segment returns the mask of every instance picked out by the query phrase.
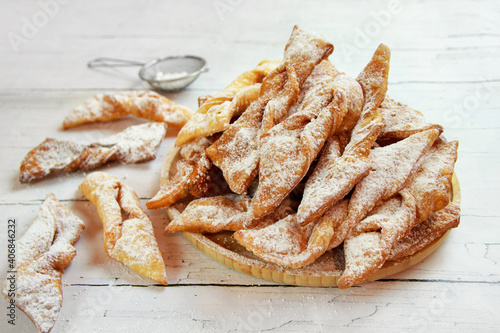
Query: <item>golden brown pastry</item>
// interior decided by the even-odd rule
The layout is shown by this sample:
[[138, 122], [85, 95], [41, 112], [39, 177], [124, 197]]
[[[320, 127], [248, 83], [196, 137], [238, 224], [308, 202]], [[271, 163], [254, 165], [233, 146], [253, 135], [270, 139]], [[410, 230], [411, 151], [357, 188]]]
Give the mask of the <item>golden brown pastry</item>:
[[343, 91], [346, 96], [347, 102], [347, 112], [342, 121], [339, 125], [335, 127], [335, 134], [339, 134], [348, 133], [353, 130], [358, 121], [363, 109], [364, 103], [364, 97], [362, 88], [358, 81], [343, 73], [341, 73], [336, 79], [337, 83], [338, 81], [337, 87]]
[[437, 212], [428, 219], [420, 223], [413, 227], [408, 235], [397, 242], [392, 248], [387, 260], [394, 261], [406, 256], [411, 256], [440, 237], [450, 229], [458, 226], [460, 221], [460, 206], [458, 202], [450, 202], [445, 208]]
[[133, 270], [163, 285], [167, 285], [165, 265], [154, 234], [151, 221], [140, 205], [139, 199], [132, 189], [117, 178], [102, 172], [95, 172], [88, 175], [80, 185], [79, 189], [96, 208], [104, 228], [104, 248], [107, 255], [129, 267]]
[[379, 135], [378, 140], [395, 140], [393, 139], [401, 140], [413, 134], [430, 129], [437, 129], [441, 134], [443, 130], [442, 126], [435, 124], [428, 123], [420, 112], [411, 108], [403, 103], [398, 102], [386, 97], [386, 98], [379, 108], [379, 112], [381, 113], [383, 121], [385, 125]]
[[341, 244], [352, 228], [370, 211], [380, 202], [389, 198], [400, 190], [413, 172], [417, 171], [419, 158], [427, 152], [437, 138], [440, 133], [436, 130], [432, 129], [424, 132], [419, 132], [405, 139], [387, 146], [373, 148], [370, 154], [370, 159], [373, 164], [373, 170], [355, 186], [349, 202], [349, 211], [348, 216], [337, 230], [332, 242], [331, 247], [335, 247]]
[[228, 195], [196, 199], [190, 202], [180, 216], [172, 220], [166, 228], [167, 232], [187, 231], [194, 232], [218, 232], [224, 230], [238, 230], [242, 228], [248, 227], [250, 220], [247, 213], [250, 207], [251, 199], [245, 195], [239, 195], [232, 194]]
[[260, 96], [250, 104], [246, 110], [221, 136], [215, 143], [206, 149], [206, 154], [215, 165], [222, 170], [224, 177], [230, 188], [235, 193], [244, 195], [248, 187], [257, 174], [257, 168], [259, 160], [258, 153], [258, 143], [257, 139], [262, 125], [262, 116], [266, 105], [273, 97], [277, 95], [284, 85], [288, 76], [283, 66], [280, 66], [265, 78], [262, 84]]
[[178, 147], [198, 137], [204, 137], [224, 130], [229, 127], [231, 119], [235, 114], [242, 113], [252, 101], [256, 99], [260, 93], [260, 87], [263, 79], [279, 65], [280, 61], [270, 60], [264, 60], [255, 68], [241, 74], [219, 93], [213, 96], [201, 99], [199, 108], [178, 134], [175, 145]]
[[263, 80], [259, 97], [250, 104], [247, 109], [222, 135], [215, 143], [206, 150], [207, 155], [217, 167], [221, 169], [230, 188], [234, 193], [244, 194], [252, 181], [257, 176], [259, 159], [259, 137], [262, 133], [263, 117], [266, 118], [266, 129], [282, 119], [287, 113], [289, 108], [298, 98], [298, 90], [313, 70], [315, 66], [330, 55], [333, 49], [332, 45], [321, 38], [303, 30], [295, 26], [285, 49], [283, 63], [267, 76]]
[[49, 138], [33, 149], [26, 155], [20, 166], [20, 182], [25, 183], [42, 178], [54, 173], [93, 170], [109, 162], [134, 163], [140, 163], [154, 159], [157, 150], [166, 132], [164, 124], [160, 123], [147, 123], [140, 125], [132, 126], [115, 135], [110, 136], [91, 144], [83, 144]]
[[215, 167], [205, 154], [205, 148], [210, 145], [210, 141], [203, 137], [199, 137], [185, 144], [181, 147], [172, 149], [167, 155], [164, 162], [161, 173], [160, 190], [155, 196], [145, 204], [150, 209], [165, 208], [189, 195], [196, 197], [203, 197], [229, 193], [228, 185], [224, 180], [221, 171]]
[[[165, 231], [208, 233], [207, 238], [225, 239], [247, 256], [258, 258], [281, 267], [309, 271], [331, 259], [343, 266], [336, 256], [345, 252], [346, 269], [338, 285], [344, 288], [363, 281], [391, 258], [420, 249], [454, 225], [458, 213], [453, 204], [444, 208], [450, 200], [450, 178], [453, 171], [453, 157], [453, 148], [442, 135], [442, 126], [427, 123], [419, 112], [387, 97], [390, 50], [381, 43], [361, 73], [354, 79], [337, 70], [327, 58], [333, 47], [322, 39], [295, 26], [284, 52], [284, 59], [266, 74], [260, 76], [252, 71], [245, 72], [219, 94], [199, 97], [199, 110], [177, 143], [178, 147], [167, 155], [162, 171], [160, 192], [148, 203], [148, 207], [165, 207], [171, 219]], [[405, 249], [392, 252], [400, 243], [405, 244]]]
[[363, 281], [382, 266], [391, 254], [391, 250], [397, 242], [407, 236], [414, 226], [426, 220], [447, 206], [451, 200], [451, 180], [457, 155], [457, 142], [453, 141], [438, 149], [425, 155], [422, 163], [416, 172], [408, 181], [399, 194], [385, 201], [373, 210], [368, 216], [355, 226], [350, 234], [344, 242], [344, 247], [346, 266], [344, 271], [338, 282], [339, 288], [346, 288]]
[[63, 127], [65, 129], [87, 123], [107, 121], [117, 119], [127, 115], [131, 115], [157, 122], [166, 123], [169, 127], [180, 128], [187, 122], [194, 112], [190, 109], [184, 106], [177, 104], [165, 97], [153, 91], [127, 91], [129, 92], [98, 94], [87, 100], [82, 104], [73, 109], [66, 117], [63, 122]]
[[296, 206], [295, 202], [291, 200], [284, 200], [280, 206], [271, 213], [261, 218], [256, 218], [253, 216], [251, 198], [246, 195], [227, 194], [225, 195], [195, 199], [189, 202], [185, 207], [182, 204], [170, 206], [167, 210], [172, 220], [166, 228], [167, 232], [189, 231], [190, 232], [207, 232], [214, 233], [226, 230], [234, 231], [251, 228], [264, 228], [293, 213]]
[[310, 264], [327, 251], [335, 226], [347, 215], [347, 200], [344, 200], [330, 208], [323, 218], [316, 223], [312, 223], [305, 226], [300, 226], [297, 222], [295, 214], [291, 214], [284, 218], [266, 227], [246, 230], [240, 230], [234, 233], [234, 238], [247, 249], [259, 257], [265, 260], [284, 267], [299, 268]]
[[259, 184], [254, 199], [254, 217], [261, 217], [267, 214], [277, 207], [280, 203], [296, 186], [303, 178], [329, 136], [340, 123], [347, 112], [347, 103], [346, 96], [341, 89], [336, 89], [338, 76], [332, 79], [326, 77], [324, 81], [318, 81], [317, 85], [310, 88], [297, 112], [290, 116], [261, 136], [259, 152], [260, 159], [259, 170]]
[[[348, 152], [341, 156], [344, 149], [341, 145], [341, 139], [337, 136], [333, 136], [327, 142], [320, 155], [318, 163], [309, 177], [306, 181], [302, 200], [298, 209], [297, 216], [299, 224], [306, 225], [321, 217], [329, 208], [347, 195], [358, 182], [366, 176], [371, 169], [371, 164], [366, 155], [369, 150], [353, 150], [352, 153]], [[377, 133], [381, 126], [381, 122], [370, 122], [364, 135], [358, 135], [352, 138], [352, 143], [359, 142], [364, 142], [368, 145], [371, 145], [375, 139]]]
[[85, 226], [83, 222], [67, 208], [60, 203], [53, 194], [49, 194], [41, 206], [37, 216], [27, 231], [16, 243], [17, 248], [15, 269], [10, 270], [17, 273], [9, 273], [2, 289], [2, 293], [6, 299], [11, 299], [12, 295], [9, 278], [13, 276], [15, 280], [15, 305], [25, 313], [35, 325], [38, 332], [50, 332], [56, 321], [63, 302], [62, 285], [62, 277], [65, 267], [69, 265], [76, 254], [76, 250], [73, 246], [78, 239]]
[[[371, 60], [357, 78], [364, 95], [362, 111], [354, 126], [350, 140], [341, 157], [339, 152], [331, 151], [329, 146], [324, 151], [324, 156], [320, 157], [320, 162], [306, 183], [303, 198], [297, 214], [298, 221], [302, 226], [312, 222], [321, 216], [324, 212], [350, 192], [354, 185], [366, 176], [372, 167], [369, 156], [371, 148], [383, 126], [382, 119], [378, 109], [386, 95], [389, 68], [390, 50], [382, 43], [375, 52]], [[349, 85], [345, 84], [344, 90], [349, 91], [348, 96], [359, 101], [353, 104], [358, 106], [360, 98], [356, 90], [356, 85]], [[337, 246], [346, 235], [337, 231], [332, 241]], [[354, 110], [357, 106], [351, 105], [351, 112], [346, 116], [355, 117], [359, 111]], [[344, 128], [340, 131], [348, 130], [351, 126], [352, 119], [342, 124]], [[345, 229], [350, 229], [347, 219], [343, 224]]]

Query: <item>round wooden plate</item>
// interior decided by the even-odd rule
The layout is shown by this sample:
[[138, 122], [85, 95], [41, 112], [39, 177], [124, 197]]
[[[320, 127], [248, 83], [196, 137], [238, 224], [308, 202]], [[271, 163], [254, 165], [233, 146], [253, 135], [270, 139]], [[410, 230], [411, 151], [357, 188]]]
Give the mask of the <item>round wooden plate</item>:
[[[295, 269], [285, 268], [264, 261], [254, 255], [239, 244], [232, 236], [232, 232], [223, 232], [215, 234], [203, 234], [187, 232], [183, 232], [184, 237], [206, 255], [232, 269], [258, 278], [273, 282], [290, 285], [322, 287], [335, 287], [342, 272], [343, 266], [343, 254], [341, 249], [335, 249], [326, 253], [309, 266]], [[381, 269], [374, 273], [367, 281], [372, 281], [382, 279], [408, 269], [421, 261], [437, 249], [448, 235], [449, 231], [444, 234], [413, 255], [404, 257], [394, 261], [387, 261]], [[454, 173], [452, 180], [453, 202], [460, 202], [460, 188], [458, 180]]]

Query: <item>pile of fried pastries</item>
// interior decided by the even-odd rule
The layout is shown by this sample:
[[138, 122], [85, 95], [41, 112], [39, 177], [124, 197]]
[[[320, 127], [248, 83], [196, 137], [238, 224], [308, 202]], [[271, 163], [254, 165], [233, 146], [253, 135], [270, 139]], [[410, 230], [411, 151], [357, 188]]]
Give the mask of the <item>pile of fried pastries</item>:
[[413, 254], [458, 225], [460, 209], [458, 200], [452, 200], [452, 178], [457, 154], [458, 142], [444, 139], [442, 125], [427, 123], [421, 113], [387, 96], [390, 55], [390, 49], [382, 43], [355, 79], [338, 70], [328, 59], [335, 47], [320, 36], [295, 26], [285, 47], [282, 61], [266, 60], [240, 75], [218, 94], [199, 97], [199, 108], [179, 132], [175, 146], [166, 157], [161, 175], [160, 190], [147, 204], [148, 209], [166, 208], [172, 218], [166, 229], [170, 232], [184, 231], [202, 233], [215, 233], [229, 230], [240, 244], [263, 260], [288, 268], [300, 268], [312, 263], [326, 252], [338, 247], [344, 247], [345, 267], [338, 281], [339, 288], [347, 288], [362, 282], [389, 261]]

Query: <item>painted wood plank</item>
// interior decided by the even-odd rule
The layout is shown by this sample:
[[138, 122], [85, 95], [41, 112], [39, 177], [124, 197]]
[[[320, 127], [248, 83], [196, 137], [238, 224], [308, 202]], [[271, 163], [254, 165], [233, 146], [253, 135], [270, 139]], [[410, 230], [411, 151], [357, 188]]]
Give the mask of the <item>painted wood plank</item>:
[[[339, 330], [362, 330], [369, 329], [376, 332], [399, 331], [423, 332], [427, 330], [464, 331], [470, 330], [487, 331], [495, 330], [500, 323], [495, 310], [495, 301], [500, 295], [499, 285], [490, 284], [429, 282], [425, 283], [389, 282], [378, 282], [372, 284], [347, 290], [318, 288], [252, 287], [235, 286], [222, 288], [218, 286], [151, 287], [147, 288], [111, 284], [107, 286], [64, 286], [64, 304], [53, 332], [123, 332], [156, 331], [160, 328], [175, 328], [175, 332], [190, 332], [194, 331], [213, 332], [254, 331], [287, 332], [297, 331], [308, 332]], [[22, 314], [18, 314], [17, 329], [5, 332], [31, 331], [33, 326]]]

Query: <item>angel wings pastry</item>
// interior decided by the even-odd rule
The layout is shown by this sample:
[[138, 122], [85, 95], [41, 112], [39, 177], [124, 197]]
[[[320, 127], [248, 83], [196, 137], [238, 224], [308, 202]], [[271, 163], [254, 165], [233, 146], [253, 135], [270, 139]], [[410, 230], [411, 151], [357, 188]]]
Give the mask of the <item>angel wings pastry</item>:
[[221, 236], [229, 244], [237, 244], [247, 255], [279, 270], [290, 269], [294, 272], [309, 271], [328, 261], [321, 258], [344, 257], [333, 266], [343, 268], [338, 277], [338, 286], [345, 288], [366, 281], [387, 262], [414, 255], [459, 223], [459, 204], [452, 194], [452, 178], [458, 145], [456, 141], [447, 142], [442, 126], [427, 122], [422, 113], [387, 96], [391, 53], [388, 46], [381, 43], [365, 66], [355, 78], [342, 72], [328, 59], [334, 46], [322, 37], [295, 26], [286, 45], [282, 61], [265, 61], [239, 76], [218, 94], [199, 98], [199, 109], [180, 132], [175, 146], [166, 157], [161, 173], [160, 190], [147, 204], [148, 208], [166, 208], [171, 220], [166, 228], [166, 232], [187, 232]]
[[43, 178], [51, 174], [65, 172], [86, 171], [95, 169], [107, 163], [118, 162], [129, 164], [149, 161], [155, 158], [160, 144], [166, 133], [165, 124], [152, 122], [128, 127], [119, 133], [90, 144], [84, 144], [71, 141], [48, 138], [28, 153], [23, 160], [20, 167], [20, 183], [26, 183]]
[[180, 128], [186, 123], [193, 113], [192, 110], [184, 106], [180, 105], [153, 91], [126, 91], [128, 92], [98, 94], [88, 99], [83, 103], [75, 108], [67, 115], [63, 121], [63, 128], [66, 129], [87, 123], [107, 121], [117, 119], [127, 115], [131, 115], [157, 122], [162, 122], [168, 125], [169, 127]]
[[80, 185], [79, 188], [86, 198], [93, 203], [103, 224], [104, 238], [104, 249], [108, 256], [126, 265], [135, 271], [163, 285], [167, 285], [165, 264], [153, 231], [152, 222], [140, 206], [139, 199], [134, 191], [126, 184], [114, 176], [101, 172], [95, 172], [88, 175]]
[[[17, 242], [17, 254], [15, 268], [11, 270], [15, 272], [15, 305], [29, 317], [36, 327], [38, 332], [50, 332], [55, 324], [63, 302], [62, 283], [62, 277], [64, 270], [76, 255], [76, 250], [74, 246], [85, 227], [84, 223], [70, 210], [61, 204], [53, 194], [48, 194], [39, 210], [38, 215], [24, 235]], [[9, 287], [6, 282], [2, 289], [2, 294], [8, 299], [10, 298]]]

